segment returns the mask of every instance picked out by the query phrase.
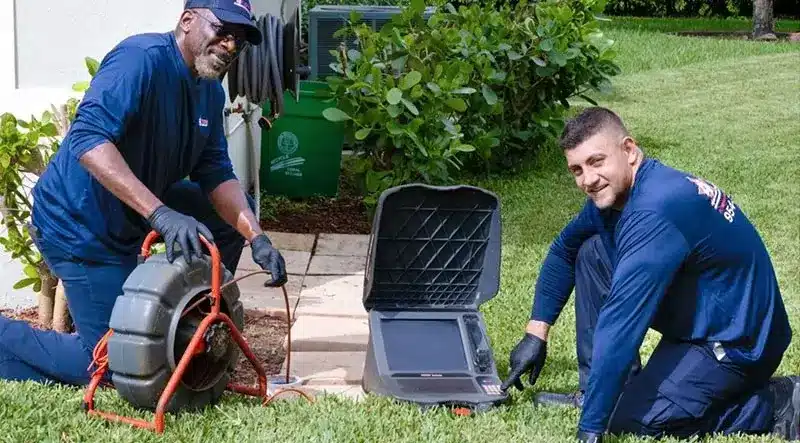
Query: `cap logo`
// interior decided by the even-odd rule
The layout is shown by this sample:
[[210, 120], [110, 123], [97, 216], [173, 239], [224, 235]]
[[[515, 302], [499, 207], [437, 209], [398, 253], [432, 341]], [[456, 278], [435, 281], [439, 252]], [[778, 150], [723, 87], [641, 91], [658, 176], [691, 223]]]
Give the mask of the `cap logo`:
[[248, 14], [248, 15], [252, 15], [251, 6], [249, 0], [235, 0], [234, 3], [235, 5], [240, 7], [245, 10]]

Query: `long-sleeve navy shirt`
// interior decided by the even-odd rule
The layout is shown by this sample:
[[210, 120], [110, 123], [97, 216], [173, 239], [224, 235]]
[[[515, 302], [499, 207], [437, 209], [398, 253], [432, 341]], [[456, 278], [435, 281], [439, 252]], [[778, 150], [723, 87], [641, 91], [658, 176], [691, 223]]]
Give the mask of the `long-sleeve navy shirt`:
[[70, 255], [88, 260], [118, 262], [122, 256], [136, 253], [150, 227], [142, 217], [116, 197], [93, 177], [78, 161], [84, 153], [105, 142], [114, 143], [134, 174], [157, 197], [161, 198], [170, 185], [188, 176], [208, 193], [222, 182], [235, 177], [229, 156], [222, 122], [225, 94], [220, 81], [194, 78], [182, 57], [173, 32], [135, 35], [122, 41], [104, 57], [77, 111], [76, 117], [49, 166], [34, 188], [33, 222], [43, 239]]
[[700, 342], [719, 342], [732, 361], [745, 364], [782, 354], [788, 346], [792, 334], [770, 257], [758, 233], [741, 210], [724, 191], [709, 182], [647, 158], [638, 171], [627, 203], [621, 211], [599, 209], [588, 199], [582, 210], [562, 231], [551, 246], [537, 282], [531, 318], [554, 325], [574, 286], [574, 265], [579, 247], [590, 236], [599, 233], [610, 254], [613, 268], [610, 292], [600, 311], [593, 339], [592, 363], [579, 428], [585, 431], [604, 432], [629, 370], [649, 327], [669, 339]]

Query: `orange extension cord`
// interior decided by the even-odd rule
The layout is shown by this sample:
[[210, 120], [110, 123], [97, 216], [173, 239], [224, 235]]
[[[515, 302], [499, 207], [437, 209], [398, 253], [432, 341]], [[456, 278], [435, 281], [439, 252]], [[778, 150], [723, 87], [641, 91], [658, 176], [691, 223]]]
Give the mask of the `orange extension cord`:
[[[113, 329], [109, 329], [105, 335], [99, 340], [93, 350], [93, 360], [87, 370], [92, 371], [93, 366], [92, 378], [100, 374], [101, 378], [108, 368], [108, 359], [107, 350], [108, 340], [113, 334]], [[288, 295], [285, 286], [282, 286], [285, 301], [287, 325], [287, 346], [286, 369], [286, 381], [288, 384], [290, 377], [291, 351], [291, 315]], [[295, 392], [300, 394], [310, 402], [314, 401], [304, 392], [295, 388], [285, 388], [279, 390], [265, 398], [264, 405], [267, 405], [279, 395], [285, 392]], [[224, 284], [220, 285], [220, 294], [229, 285], [233, 284], [245, 278], [260, 274], [266, 274], [270, 271], [263, 270], [252, 272], [236, 278]], [[196, 302], [184, 310], [180, 317], [184, 316], [206, 299], [201, 299]], [[268, 377], [277, 375], [279, 374], [268, 374]], [[105, 381], [104, 386], [111, 386]], [[212, 298], [207, 295], [206, 298]]]

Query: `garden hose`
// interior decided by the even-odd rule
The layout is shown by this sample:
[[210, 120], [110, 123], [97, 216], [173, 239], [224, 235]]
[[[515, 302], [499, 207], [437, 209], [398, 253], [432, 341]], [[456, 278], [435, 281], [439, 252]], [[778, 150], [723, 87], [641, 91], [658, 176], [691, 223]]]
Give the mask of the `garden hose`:
[[228, 72], [229, 97], [232, 103], [237, 97], [242, 97], [254, 104], [262, 106], [269, 100], [270, 106], [270, 117], [275, 118], [284, 112], [284, 91], [292, 91], [296, 100], [299, 100], [299, 82], [301, 77], [311, 71], [306, 67], [298, 65], [299, 59], [300, 35], [299, 10], [289, 22], [285, 24], [282, 19], [269, 14], [262, 15], [256, 20], [256, 25], [263, 35], [263, 42], [258, 45], [251, 45], [244, 49]]

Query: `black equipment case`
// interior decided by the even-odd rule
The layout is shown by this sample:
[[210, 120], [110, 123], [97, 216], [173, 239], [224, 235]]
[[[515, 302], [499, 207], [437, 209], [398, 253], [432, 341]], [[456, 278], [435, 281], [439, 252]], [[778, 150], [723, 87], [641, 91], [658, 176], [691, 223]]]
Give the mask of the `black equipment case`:
[[483, 410], [506, 401], [509, 396], [501, 391], [493, 354], [482, 315], [478, 307], [495, 296], [499, 288], [501, 242], [500, 205], [496, 195], [481, 188], [463, 185], [447, 187], [414, 184], [395, 187], [384, 192], [377, 203], [366, 267], [363, 301], [369, 320], [369, 337], [362, 386], [365, 391], [427, 406], [441, 405]]

